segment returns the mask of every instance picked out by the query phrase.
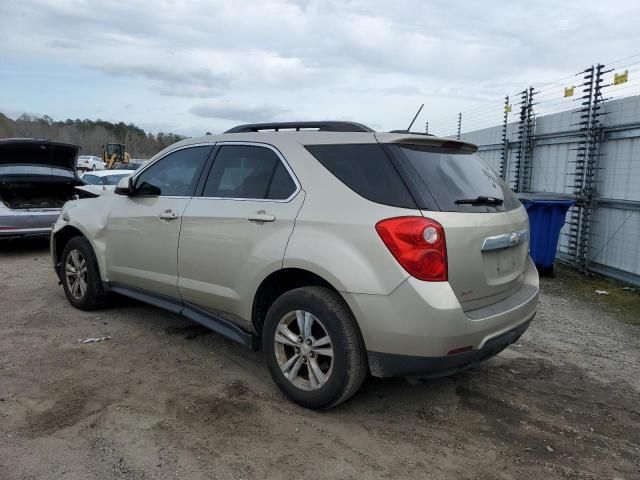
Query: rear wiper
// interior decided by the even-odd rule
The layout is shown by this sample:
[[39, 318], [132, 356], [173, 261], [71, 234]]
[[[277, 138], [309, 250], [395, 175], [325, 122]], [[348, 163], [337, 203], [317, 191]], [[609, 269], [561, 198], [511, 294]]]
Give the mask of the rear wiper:
[[498, 206], [503, 204], [503, 199], [498, 198], [494, 197], [484, 196], [477, 196], [479, 197], [464, 199], [459, 199], [454, 202], [457, 204], [484, 205], [491, 205]]

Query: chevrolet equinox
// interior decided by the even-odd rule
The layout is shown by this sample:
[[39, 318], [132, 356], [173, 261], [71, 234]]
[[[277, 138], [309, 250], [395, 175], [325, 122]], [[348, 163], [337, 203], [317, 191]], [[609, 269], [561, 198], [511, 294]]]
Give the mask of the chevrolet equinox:
[[184, 140], [157, 154], [149, 163], [119, 183], [115, 191], [66, 203], [53, 229], [51, 244], [54, 267], [71, 305], [88, 311], [103, 305], [114, 292], [178, 313], [250, 348], [262, 349], [271, 377], [286, 396], [305, 407], [317, 409], [334, 407], [355, 394], [367, 376], [437, 377], [459, 371], [497, 354], [520, 337], [536, 313], [538, 275], [529, 255], [529, 230], [526, 210], [493, 169], [476, 154], [477, 147], [461, 141], [406, 132], [378, 133], [363, 125], [346, 121], [238, 125], [224, 134]]

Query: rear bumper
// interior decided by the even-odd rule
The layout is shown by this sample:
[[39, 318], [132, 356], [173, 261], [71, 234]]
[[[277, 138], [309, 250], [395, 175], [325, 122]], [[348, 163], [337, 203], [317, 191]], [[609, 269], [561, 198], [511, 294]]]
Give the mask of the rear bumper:
[[60, 214], [61, 209], [34, 210], [26, 209], [22, 210], [0, 209], [0, 238], [18, 237], [36, 235], [50, 235], [53, 226]]
[[530, 325], [532, 318], [521, 325], [486, 341], [481, 348], [458, 354], [441, 357], [424, 357], [392, 354], [368, 351], [368, 356], [371, 372], [378, 377], [403, 377], [418, 376], [424, 378], [432, 378], [446, 376], [475, 366], [483, 361], [495, 356], [507, 347], [517, 341]]
[[[424, 374], [428, 376], [443, 375], [476, 363], [496, 353], [495, 344], [505, 347], [523, 333], [536, 313], [538, 292], [538, 275], [534, 265], [529, 258], [523, 285], [509, 297], [495, 304], [472, 311], [464, 311], [448, 282], [423, 282], [412, 278], [408, 279], [389, 295], [373, 295], [342, 293], [359, 323], [369, 356], [370, 369], [373, 376], [418, 375]], [[458, 349], [465, 349], [465, 353], [450, 354]], [[518, 332], [516, 338], [509, 332]]]

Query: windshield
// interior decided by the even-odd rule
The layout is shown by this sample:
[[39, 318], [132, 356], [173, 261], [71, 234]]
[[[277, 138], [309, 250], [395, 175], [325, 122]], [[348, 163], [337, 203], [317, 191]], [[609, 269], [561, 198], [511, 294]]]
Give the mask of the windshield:
[[422, 209], [430, 208], [429, 204], [435, 202], [441, 211], [473, 212], [492, 212], [513, 210], [520, 206], [520, 202], [495, 171], [475, 153], [463, 153], [459, 150], [410, 145], [396, 146], [410, 173], [423, 183], [422, 189], [426, 189], [433, 201], [419, 202]]
[[117, 185], [122, 178], [129, 176], [128, 174], [117, 174], [102, 176], [89, 174], [83, 176], [83, 180], [88, 184], [93, 185]]
[[129, 170], [136, 170], [146, 164], [142, 162], [134, 162], [130, 161], [130, 162], [122, 166], [121, 168]]

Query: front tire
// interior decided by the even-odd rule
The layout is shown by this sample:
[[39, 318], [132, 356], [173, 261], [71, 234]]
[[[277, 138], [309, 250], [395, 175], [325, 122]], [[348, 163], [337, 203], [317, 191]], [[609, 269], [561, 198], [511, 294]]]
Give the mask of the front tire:
[[78, 236], [71, 239], [66, 245], [61, 256], [60, 271], [64, 290], [68, 300], [75, 307], [82, 310], [95, 310], [104, 304], [106, 297], [100, 276], [96, 258], [90, 243], [86, 238]]
[[354, 318], [344, 301], [337, 293], [327, 288], [314, 286], [294, 289], [280, 296], [268, 310], [262, 334], [262, 345], [270, 373], [275, 382], [287, 397], [306, 408], [315, 409], [328, 409], [340, 404], [355, 394], [362, 384], [368, 372], [366, 352], [363, 340]]

